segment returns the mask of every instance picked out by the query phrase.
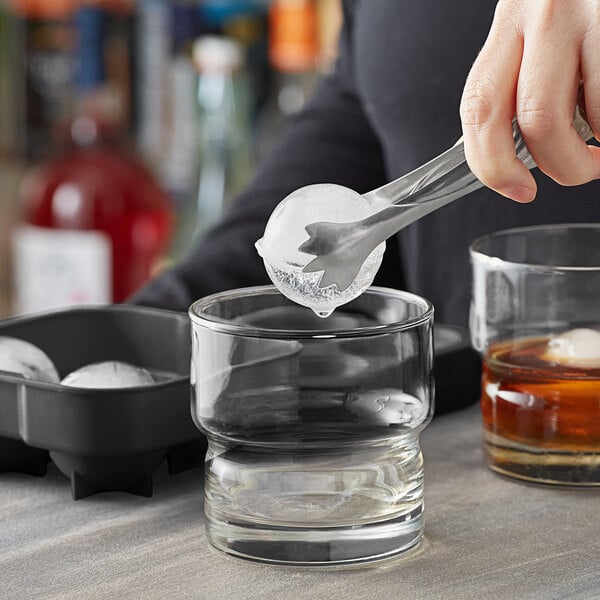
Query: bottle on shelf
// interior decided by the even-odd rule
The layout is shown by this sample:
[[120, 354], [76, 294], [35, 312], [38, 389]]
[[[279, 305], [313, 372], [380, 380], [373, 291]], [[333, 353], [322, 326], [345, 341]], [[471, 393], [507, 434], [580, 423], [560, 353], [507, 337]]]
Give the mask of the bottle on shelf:
[[250, 168], [250, 133], [248, 119], [248, 90], [242, 69], [243, 63], [243, 51], [240, 43], [224, 36], [207, 35], [198, 38], [193, 47], [193, 60], [198, 72], [197, 89], [197, 153], [198, 159], [196, 192], [194, 200], [182, 216], [179, 226], [180, 246], [188, 246], [195, 235], [200, 234], [217, 219], [226, 204], [248, 179]]
[[98, 304], [124, 301], [151, 276], [168, 244], [172, 227], [172, 210], [167, 196], [146, 168], [122, 144], [119, 137], [120, 111], [119, 98], [105, 82], [103, 34], [106, 14], [100, 5], [81, 5], [75, 16], [77, 35], [76, 85], [77, 89], [76, 116], [69, 125], [70, 140], [56, 157], [33, 166], [24, 177], [20, 196], [22, 219], [13, 236], [13, 263], [16, 312], [24, 313], [77, 304]]
[[322, 73], [328, 73], [332, 71], [337, 55], [339, 33], [342, 25], [343, 16], [341, 0], [317, 0], [318, 39], [319, 49], [317, 64], [318, 71]]
[[317, 8], [314, 0], [273, 0], [270, 6], [269, 21], [269, 55], [271, 64], [279, 76], [277, 99], [279, 109], [285, 115], [291, 114], [301, 109], [315, 82], [317, 61], [319, 50]]
[[314, 0], [271, 0], [268, 16], [268, 51], [269, 63], [273, 73], [270, 100], [262, 114], [258, 128], [257, 151], [259, 157], [266, 153], [286, 120], [302, 109], [314, 87], [318, 74], [317, 67], [319, 52], [319, 38], [317, 5]]
[[249, 109], [252, 129], [254, 120], [268, 98], [269, 92], [270, 71], [268, 63], [267, 36], [267, 22], [268, 6], [271, 0], [202, 0], [199, 6], [204, 32], [224, 36], [238, 42], [242, 45], [244, 54], [244, 71], [247, 81], [250, 99]]
[[197, 74], [192, 58], [192, 47], [201, 30], [200, 16], [196, 0], [171, 0], [168, 26], [169, 38], [169, 48], [165, 63], [167, 70], [166, 76], [168, 93], [167, 113], [164, 123], [165, 142], [163, 146], [163, 155], [156, 169], [163, 185], [172, 198], [178, 215], [185, 210], [186, 206], [194, 196], [197, 176], [197, 103], [196, 99], [197, 81]]
[[73, 95], [72, 83], [74, 67], [74, 37], [71, 19], [76, 6], [76, 0], [10, 0], [8, 7], [15, 18], [18, 31], [18, 42], [15, 50], [16, 60], [21, 61], [22, 67], [15, 71], [10, 85], [18, 99], [16, 119], [19, 125], [18, 153], [28, 160], [36, 160], [51, 153], [54, 148], [54, 139], [71, 110]]
[[152, 166], [153, 170], [157, 170], [162, 162], [167, 141], [167, 134], [169, 91], [170, 23], [171, 23], [170, 0], [145, 0], [137, 2], [135, 18], [136, 23], [135, 50], [136, 73], [135, 84], [137, 145], [144, 157]]
[[[135, 114], [135, 91], [134, 87], [135, 79], [135, 6], [136, 0], [101, 0], [100, 6], [105, 9], [103, 49], [104, 57], [104, 70], [105, 86], [111, 88], [111, 93], [115, 94], [119, 101], [120, 132], [123, 137], [133, 142]], [[91, 0], [91, 3], [98, 5], [98, 0]]]

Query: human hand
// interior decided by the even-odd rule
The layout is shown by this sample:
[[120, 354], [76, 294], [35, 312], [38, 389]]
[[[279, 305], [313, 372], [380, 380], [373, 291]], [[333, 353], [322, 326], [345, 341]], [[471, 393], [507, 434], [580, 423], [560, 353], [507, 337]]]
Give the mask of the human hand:
[[528, 202], [534, 199], [537, 190], [534, 178], [522, 162], [516, 157], [511, 124], [515, 115], [529, 151], [540, 169], [560, 184], [569, 186], [582, 184], [600, 177], [600, 148], [587, 145], [576, 132], [572, 124], [580, 83], [584, 84], [586, 116], [596, 138], [600, 138], [600, 0], [499, 0], [488, 37], [467, 78], [460, 109], [466, 158], [471, 169], [481, 182], [503, 195], [520, 202]]

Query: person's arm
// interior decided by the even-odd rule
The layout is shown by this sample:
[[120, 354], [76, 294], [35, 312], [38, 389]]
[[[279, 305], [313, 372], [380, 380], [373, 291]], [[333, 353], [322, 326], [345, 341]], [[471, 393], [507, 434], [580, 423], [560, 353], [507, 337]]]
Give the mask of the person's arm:
[[361, 193], [385, 184], [385, 173], [381, 147], [363, 111], [360, 100], [355, 91], [352, 63], [352, 2], [344, 3], [344, 22], [340, 36], [340, 54], [333, 74], [322, 79], [305, 109], [289, 123], [280, 139], [245, 191], [231, 203], [219, 223], [204, 235], [182, 263], [166, 271], [144, 286], [130, 301], [137, 304], [185, 311], [194, 299], [219, 291], [269, 282], [263, 264], [254, 247], [255, 241], [261, 237], [271, 212], [284, 197], [299, 187], [314, 183], [335, 183], [347, 186]]
[[600, 0], [561, 0], [542, 2], [538, 0], [499, 0], [490, 33], [468, 77], [462, 99], [461, 110], [466, 158], [472, 170], [483, 183], [503, 195], [523, 203], [535, 199], [536, 181], [523, 163], [516, 158], [511, 127], [512, 120], [515, 115], [528, 148], [539, 168], [557, 182], [564, 185], [579, 185], [600, 177], [600, 148], [583, 143], [572, 125], [580, 81], [583, 81], [587, 118], [598, 139], [600, 132]]

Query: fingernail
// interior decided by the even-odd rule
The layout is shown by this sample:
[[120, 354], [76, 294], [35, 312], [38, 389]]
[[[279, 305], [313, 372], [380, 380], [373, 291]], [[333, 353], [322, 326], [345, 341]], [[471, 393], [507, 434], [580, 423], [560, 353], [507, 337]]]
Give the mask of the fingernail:
[[536, 190], [530, 186], [526, 186], [518, 184], [514, 184], [503, 188], [500, 192], [501, 194], [509, 198], [521, 203], [528, 203], [534, 200], [536, 195]]

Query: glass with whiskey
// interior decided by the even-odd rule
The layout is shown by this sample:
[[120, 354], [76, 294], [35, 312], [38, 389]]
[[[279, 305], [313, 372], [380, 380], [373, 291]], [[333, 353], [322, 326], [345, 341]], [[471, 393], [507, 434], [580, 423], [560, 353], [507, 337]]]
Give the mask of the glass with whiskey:
[[600, 486], [600, 224], [566, 224], [521, 228], [498, 232], [476, 240], [472, 245], [473, 289], [470, 323], [472, 342], [483, 358], [481, 403], [486, 461], [494, 471], [517, 478], [544, 483], [580, 486]]

